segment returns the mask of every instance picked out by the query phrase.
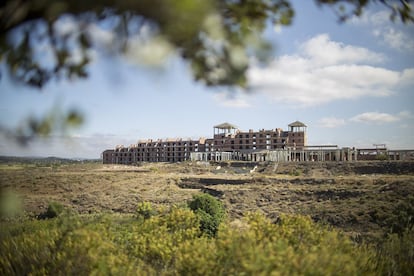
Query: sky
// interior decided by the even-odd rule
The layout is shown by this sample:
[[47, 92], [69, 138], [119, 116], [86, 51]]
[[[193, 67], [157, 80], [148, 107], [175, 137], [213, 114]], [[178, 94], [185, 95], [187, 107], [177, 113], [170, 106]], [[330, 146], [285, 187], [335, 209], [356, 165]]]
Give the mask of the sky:
[[[148, 67], [136, 64], [136, 56], [108, 57], [98, 52], [89, 68], [90, 76], [87, 80], [51, 82], [41, 90], [34, 89], [13, 83], [5, 76], [0, 81], [0, 127], [12, 129], [18, 127], [30, 116], [40, 117], [53, 109], [69, 110], [74, 108], [84, 115], [85, 121], [81, 127], [61, 135], [53, 135], [46, 139], [37, 139], [23, 147], [0, 132], [0, 155], [17, 156], [54, 156], [70, 158], [99, 158], [103, 150], [113, 148], [117, 145], [129, 146], [143, 139], [187, 138], [212, 137], [214, 125], [226, 122], [234, 124], [244, 131], [281, 128], [287, 131], [289, 123], [299, 120], [307, 125], [308, 145], [328, 144], [349, 147], [365, 148], [384, 143], [390, 149], [414, 149], [414, 25], [405, 25], [389, 21], [389, 12], [377, 5], [368, 9], [361, 18], [352, 18], [345, 23], [339, 23], [332, 9], [317, 7], [313, 1], [292, 1], [296, 14], [292, 26], [282, 28], [269, 26], [263, 35], [275, 45], [274, 54], [267, 66], [261, 66], [252, 59], [247, 73], [250, 89], [246, 91], [240, 89], [210, 88], [194, 81], [187, 64], [172, 54], [161, 67]], [[94, 32], [105, 43], [111, 43], [111, 36], [98, 28]], [[146, 51], [164, 54], [152, 45]], [[141, 49], [141, 57], [148, 53]]]

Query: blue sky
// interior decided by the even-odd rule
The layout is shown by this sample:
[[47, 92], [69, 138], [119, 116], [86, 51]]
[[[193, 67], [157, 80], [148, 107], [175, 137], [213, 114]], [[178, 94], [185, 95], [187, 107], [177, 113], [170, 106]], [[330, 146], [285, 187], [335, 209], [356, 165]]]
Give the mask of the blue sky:
[[[56, 135], [45, 140], [32, 141], [27, 147], [22, 147], [0, 133], [0, 155], [80, 157], [87, 158], [98, 158], [103, 150], [120, 144], [127, 145], [136, 143], [139, 139], [187, 137], [212, 137], [214, 125], [227, 121], [236, 125], [243, 130], [284, 128], [293, 121], [300, 120], [308, 126], [308, 143], [312, 145], [319, 144], [335, 144], [341, 146], [370, 147], [377, 143], [385, 143], [390, 148], [414, 149], [414, 26], [389, 22], [389, 12], [374, 6], [360, 18], [354, 18], [340, 25], [334, 13], [328, 8], [319, 9], [312, 1], [293, 1], [296, 15], [292, 26], [280, 28], [269, 27], [264, 34], [275, 46], [274, 57], [266, 67], [259, 66], [251, 59], [248, 75], [250, 87], [248, 92], [236, 89], [207, 88], [200, 83], [195, 83], [186, 64], [172, 54], [162, 67], [147, 67], [136, 64], [137, 54], [108, 58], [98, 50], [90, 67], [90, 76], [87, 80], [52, 82], [40, 91], [17, 85], [4, 78], [0, 82], [0, 125], [12, 128], [18, 126], [29, 116], [41, 116], [53, 108], [65, 110], [75, 108], [84, 114], [86, 120], [83, 126], [68, 133], [64, 136]], [[107, 44], [111, 44], [111, 35], [96, 27], [95, 34]]]

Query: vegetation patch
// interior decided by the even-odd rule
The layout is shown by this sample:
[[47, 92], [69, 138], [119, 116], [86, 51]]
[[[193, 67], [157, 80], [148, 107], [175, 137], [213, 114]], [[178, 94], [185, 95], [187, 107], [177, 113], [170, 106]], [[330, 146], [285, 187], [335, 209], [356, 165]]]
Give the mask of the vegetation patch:
[[207, 213], [217, 207], [209, 197], [202, 195], [194, 197], [195, 211], [185, 208], [174, 207], [164, 210], [145, 219], [138, 220], [133, 216], [115, 214], [82, 216], [71, 214], [62, 215], [48, 220], [37, 220], [27, 219], [2, 225], [0, 229], [0, 275], [34, 275], [43, 274], [52, 275], [67, 274], [130, 275], [139, 271], [141, 275], [229, 275], [247, 274], [252, 275], [265, 274], [302, 275], [306, 274], [327, 275], [410, 275], [414, 268], [412, 249], [414, 245], [413, 228], [408, 228], [400, 235], [392, 234], [377, 248], [363, 244], [356, 244], [340, 232], [329, 227], [315, 223], [309, 217], [294, 215], [282, 215], [273, 222], [260, 213], [250, 213], [237, 222], [222, 221], [214, 237], [198, 226], [204, 218], [200, 211]]
[[[275, 170], [275, 164], [264, 164], [252, 174], [248, 172], [244, 174], [228, 165], [220, 177], [202, 164], [184, 162], [179, 164], [143, 164], [139, 167], [119, 166], [115, 168], [97, 163], [61, 163], [58, 167], [45, 163], [38, 166], [31, 163], [0, 163], [1, 229], [2, 263], [1, 275], [60, 274], [64, 271], [83, 274], [108, 274], [129, 275], [139, 271], [143, 274], [257, 274], [342, 274], [353, 270], [336, 270], [329, 264], [331, 260], [320, 252], [330, 252], [329, 244], [320, 239], [304, 250], [311, 258], [321, 258], [321, 264], [309, 259], [277, 233], [294, 217], [308, 221], [316, 233], [335, 233], [355, 251], [366, 251], [371, 261], [363, 265], [367, 273], [356, 270], [355, 274], [382, 274], [405, 275], [412, 269], [411, 238], [413, 234], [414, 179], [412, 174], [364, 174], [374, 168], [372, 172], [387, 167], [391, 172], [406, 171], [413, 166], [405, 162], [384, 162], [367, 163], [329, 163], [304, 165], [300, 164], [282, 164]], [[185, 178], [198, 185], [193, 187], [179, 187]], [[324, 271], [306, 269], [306, 263], [316, 267], [328, 267]], [[288, 175], [292, 168], [302, 170], [301, 176]], [[252, 231], [261, 216], [260, 224], [271, 225]], [[292, 264], [282, 256], [290, 256], [298, 263]], [[288, 227], [297, 236], [308, 235]], [[190, 208], [189, 203], [197, 199], [198, 203]], [[368, 257], [352, 255], [354, 259]], [[286, 262], [286, 270], [279, 265]], [[201, 191], [212, 196], [197, 194]], [[268, 234], [279, 238], [274, 241]], [[81, 259], [87, 260], [77, 267]], [[358, 165], [363, 173], [358, 175]], [[237, 259], [238, 265], [231, 263]], [[214, 179], [205, 181], [199, 179]]]
[[207, 235], [211, 237], [215, 236], [219, 228], [220, 224], [225, 218], [225, 210], [223, 204], [218, 200], [212, 196], [208, 194], [196, 194], [193, 198], [188, 204], [189, 208], [193, 211], [199, 216], [200, 220], [200, 230]]

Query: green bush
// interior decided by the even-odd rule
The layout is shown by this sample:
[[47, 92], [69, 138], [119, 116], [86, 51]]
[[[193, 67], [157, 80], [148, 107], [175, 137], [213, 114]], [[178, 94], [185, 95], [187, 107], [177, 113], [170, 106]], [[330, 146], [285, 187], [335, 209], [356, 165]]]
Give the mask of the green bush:
[[374, 255], [371, 249], [352, 243], [350, 239], [336, 231], [314, 223], [310, 218], [299, 216], [282, 216], [280, 223], [275, 224], [260, 214], [255, 213], [249, 215], [238, 224], [222, 224], [216, 238], [209, 240], [199, 239], [196, 244], [184, 243], [179, 252], [175, 255], [176, 261], [175, 267], [177, 274], [182, 275], [373, 275], [377, 272], [372, 259]]
[[387, 154], [383, 153], [380, 153], [376, 155], [376, 160], [382, 161], [389, 160], [389, 156]]
[[385, 220], [386, 224], [391, 228], [390, 231], [391, 233], [402, 234], [408, 228], [414, 227], [414, 196], [408, 195], [406, 199], [396, 205], [393, 211], [391, 216]]
[[212, 196], [208, 194], [196, 194], [193, 198], [188, 204], [189, 208], [195, 212], [199, 216], [200, 220], [200, 230], [204, 233], [211, 237], [215, 236], [218, 230], [220, 223], [224, 220], [225, 216], [225, 210], [223, 204], [218, 200]]
[[379, 267], [380, 267], [384, 275], [414, 275], [414, 226], [410, 225], [412, 226], [406, 228], [398, 234], [394, 233], [389, 235], [383, 244], [381, 244], [378, 250], [378, 255], [376, 259]]
[[48, 219], [57, 217], [61, 214], [62, 214], [64, 210], [64, 206], [61, 204], [57, 202], [50, 202], [47, 209], [44, 213], [40, 214], [39, 217], [41, 219]]
[[301, 169], [292, 169], [294, 170], [290, 170], [289, 175], [294, 176], [301, 176], [303, 174]]
[[137, 205], [136, 214], [138, 218], [148, 219], [153, 216], [157, 214], [157, 211], [153, 209], [151, 203], [147, 202], [141, 202]]
[[219, 208], [224, 218], [224, 210], [217, 200], [204, 195], [198, 195], [193, 198], [195, 211], [185, 208], [174, 207], [145, 219], [137, 220], [135, 216], [118, 214], [77, 216], [73, 215], [60, 216], [52, 220], [29, 220], [0, 224], [0, 275], [64, 275], [68, 274], [95, 275], [288, 275], [412, 275], [414, 252], [413, 228], [408, 229], [403, 235], [391, 234], [378, 252], [372, 247], [354, 244], [348, 237], [333, 229], [313, 222], [309, 217], [284, 215], [275, 223], [261, 214], [253, 213], [240, 220], [229, 223], [222, 222], [214, 237], [201, 235], [200, 222], [202, 218], [199, 214], [200, 210], [207, 214]]

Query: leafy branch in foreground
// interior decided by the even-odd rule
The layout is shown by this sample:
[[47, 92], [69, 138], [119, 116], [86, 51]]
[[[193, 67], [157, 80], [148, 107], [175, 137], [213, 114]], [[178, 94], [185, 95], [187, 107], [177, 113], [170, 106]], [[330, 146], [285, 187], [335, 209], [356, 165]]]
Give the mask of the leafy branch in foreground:
[[[274, 25], [291, 25], [295, 13], [290, 0], [142, 0], [138, 1], [122, 0], [81, 1], [59, 0], [8, 0], [0, 2], [0, 78], [7, 73], [15, 82], [41, 89], [52, 80], [88, 78], [88, 66], [93, 60], [97, 50], [113, 56], [120, 55], [143, 64], [161, 64], [171, 55], [179, 56], [189, 64], [194, 79], [210, 86], [248, 87], [246, 74], [251, 57], [265, 65], [273, 53], [272, 44], [262, 35], [269, 22]], [[413, 7], [406, 1], [370, 0], [314, 0], [318, 5], [331, 7], [342, 22], [353, 16], [360, 16], [370, 3], [379, 3], [390, 12], [390, 20], [395, 21], [397, 17], [404, 23], [414, 23]], [[83, 117], [78, 113], [69, 113], [66, 119], [55, 124], [56, 119], [52, 117], [41, 119], [29, 118], [24, 127], [17, 130], [9, 130], [0, 125], [0, 131], [9, 134], [24, 143], [38, 136], [47, 136], [61, 126], [65, 127], [72, 122], [82, 123]]]
[[[272, 45], [260, 35], [270, 21], [273, 25], [290, 25], [294, 16], [294, 10], [289, 0], [159, 0], [142, 0], [138, 1], [120, 0], [83, 1], [25, 0], [7, 0], [0, 3], [0, 61], [5, 62], [5, 68], [16, 81], [40, 88], [52, 79], [68, 78], [69, 79], [88, 77], [87, 65], [93, 60], [93, 50], [100, 47], [108, 49], [110, 54], [130, 54], [144, 61], [165, 57], [167, 53], [175, 53], [190, 63], [195, 79], [214, 86], [246, 86], [246, 73], [248, 66], [248, 57], [255, 56], [261, 61], [266, 61], [272, 52]], [[337, 14], [341, 22], [352, 16], [360, 16], [365, 8], [372, 3], [379, 3], [390, 12], [392, 22], [398, 18], [405, 23], [413, 23], [414, 17], [411, 6], [407, 1], [327, 0], [315, 0], [318, 5], [331, 7]]]

